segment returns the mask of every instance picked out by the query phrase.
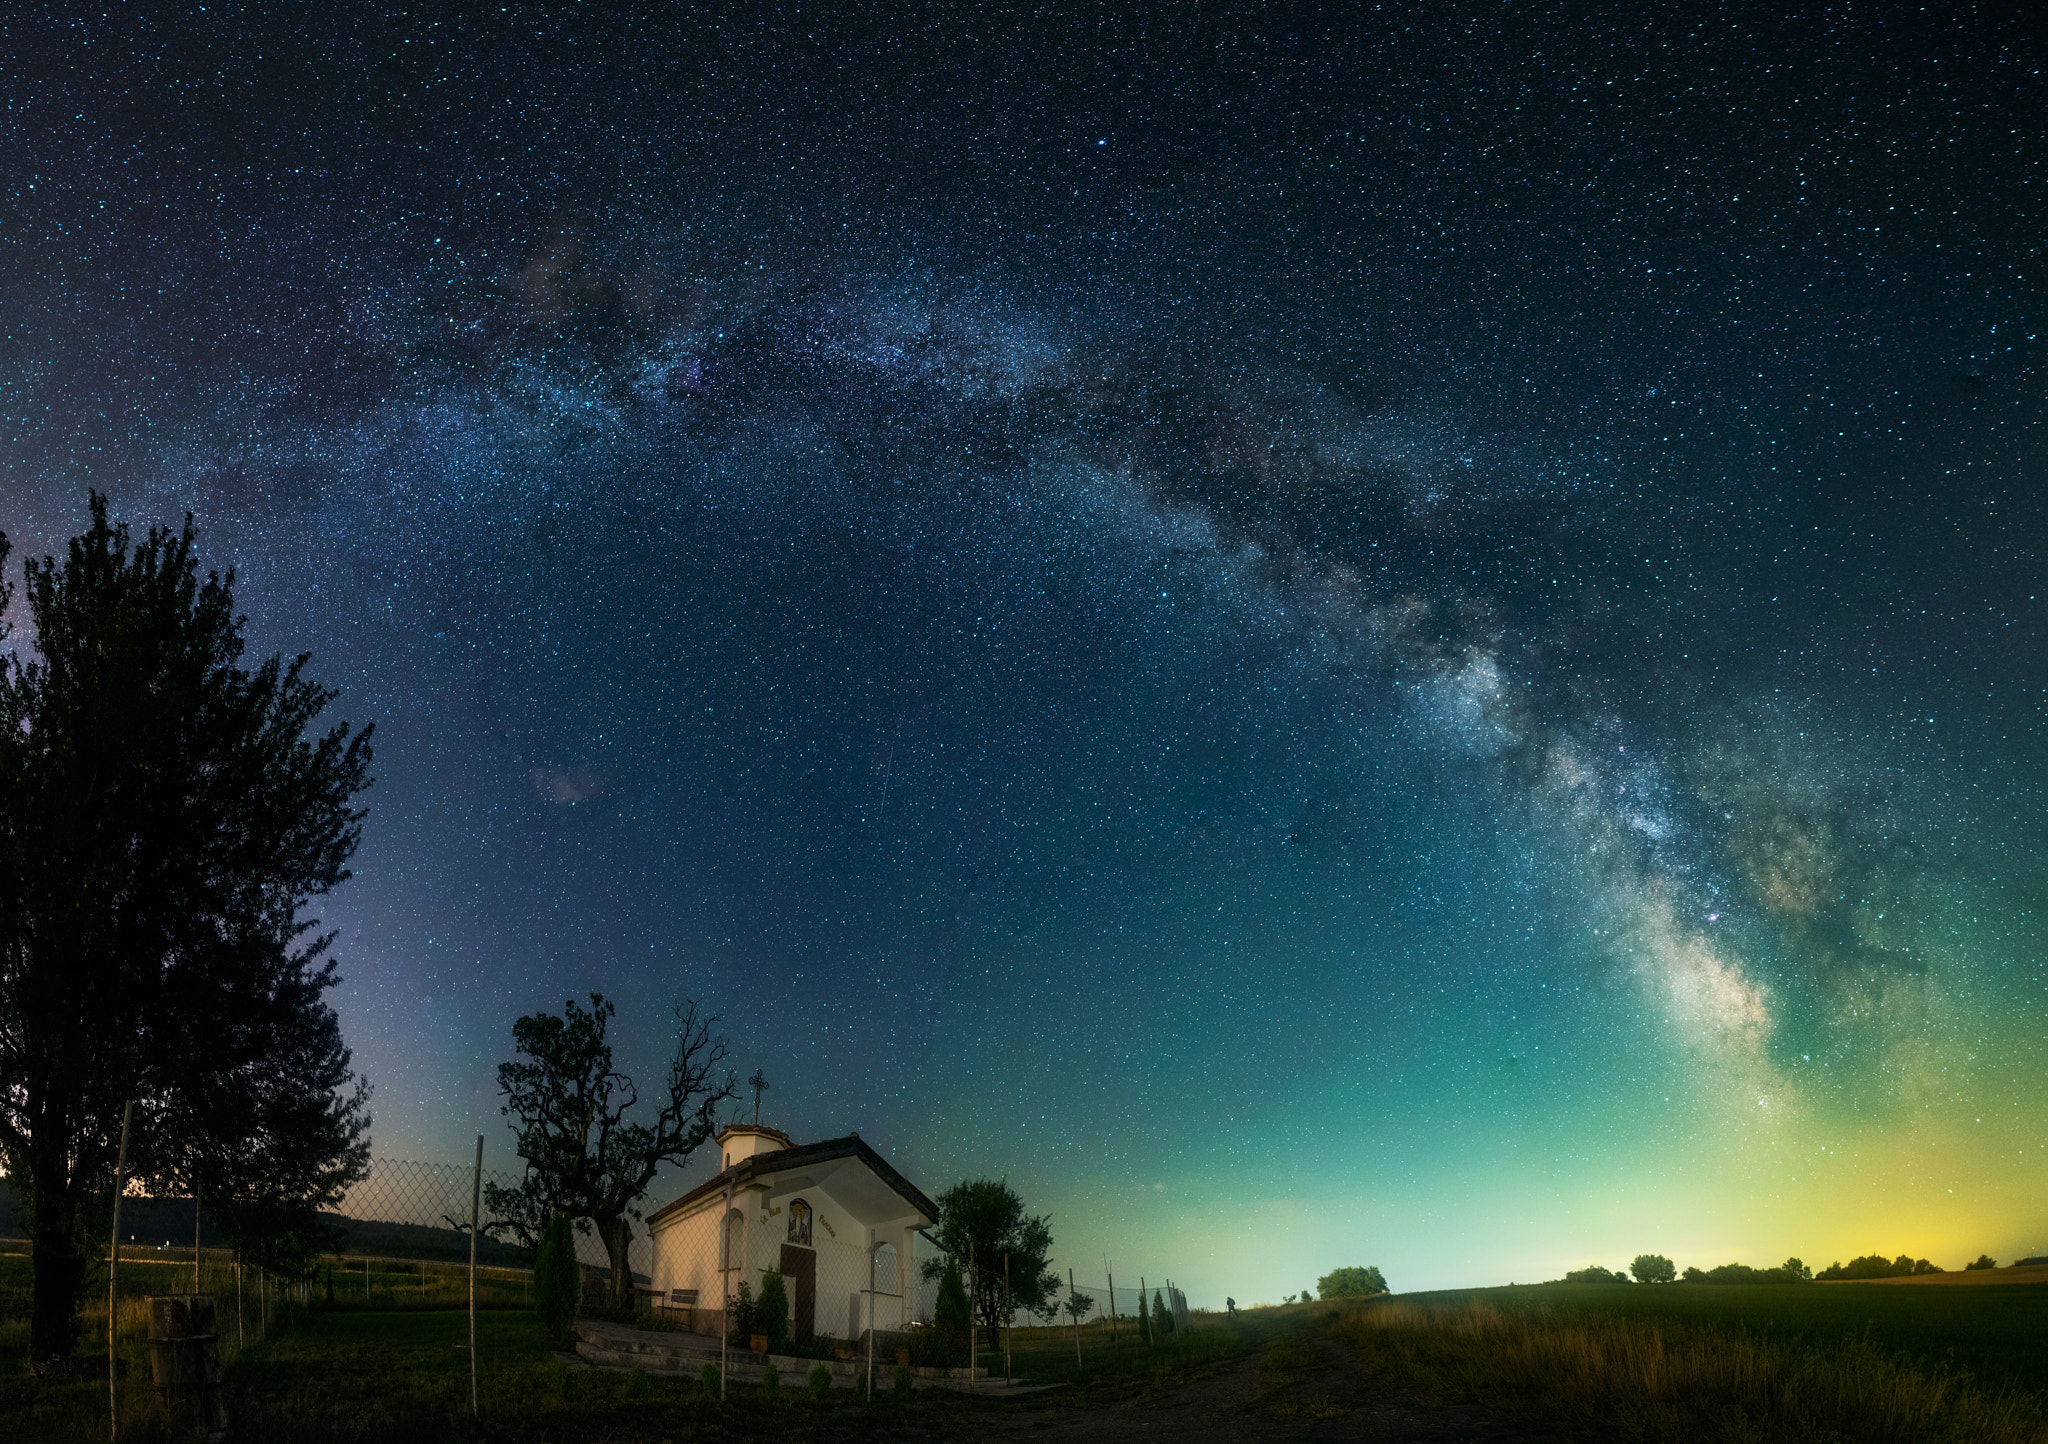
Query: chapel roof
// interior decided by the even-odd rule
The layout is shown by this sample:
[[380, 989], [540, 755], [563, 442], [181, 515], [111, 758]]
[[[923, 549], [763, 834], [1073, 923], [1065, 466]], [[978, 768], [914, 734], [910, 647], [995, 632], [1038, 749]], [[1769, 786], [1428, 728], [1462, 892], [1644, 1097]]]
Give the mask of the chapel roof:
[[923, 1217], [927, 1224], [938, 1221], [938, 1206], [905, 1178], [857, 1134], [788, 1148], [754, 1155], [717, 1174], [646, 1217], [648, 1225], [722, 1191], [729, 1180], [735, 1187], [814, 1165], [845, 1158], [855, 1158]]

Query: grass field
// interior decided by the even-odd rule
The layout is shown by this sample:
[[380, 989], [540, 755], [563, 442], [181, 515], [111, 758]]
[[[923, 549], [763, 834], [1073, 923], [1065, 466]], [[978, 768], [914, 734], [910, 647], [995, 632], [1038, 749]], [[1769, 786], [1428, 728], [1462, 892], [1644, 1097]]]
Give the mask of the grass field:
[[[1066, 1386], [1038, 1399], [1066, 1412], [1140, 1403], [1256, 1352], [1295, 1347], [1318, 1333], [1338, 1341], [1361, 1370], [1391, 1387], [1468, 1402], [1566, 1437], [1660, 1441], [1979, 1441], [1983, 1444], [2048, 1444], [2039, 1343], [2048, 1336], [2048, 1289], [2021, 1286], [1924, 1289], [1799, 1286], [1545, 1285], [1268, 1309], [1233, 1321], [1201, 1315], [1174, 1341], [1151, 1349], [1098, 1323], [1082, 1328], [1079, 1367], [1072, 1328], [1015, 1330], [1013, 1364], [1019, 1378]], [[570, 1369], [550, 1352], [530, 1311], [507, 1307], [479, 1313], [481, 1424], [470, 1416], [466, 1314], [414, 1306], [318, 1308], [229, 1356], [226, 1390], [241, 1437], [319, 1440], [493, 1438], [525, 1440], [835, 1438], [868, 1430], [942, 1439], [975, 1437], [977, 1410], [1003, 1406], [927, 1390], [908, 1400], [884, 1396], [869, 1414], [843, 1390], [817, 1402], [790, 1378], [775, 1398], [741, 1385], [722, 1404], [696, 1382]], [[26, 1373], [26, 1260], [0, 1258], [0, 1434], [56, 1439], [105, 1438], [105, 1380], [49, 1381]], [[140, 1302], [124, 1305], [126, 1438], [165, 1438], [147, 1387]], [[123, 1262], [124, 1285], [168, 1292], [189, 1287], [189, 1264]], [[98, 1351], [104, 1304], [86, 1316], [86, 1353]], [[1001, 1354], [982, 1353], [980, 1363], [1001, 1372]]]
[[1327, 1328], [1356, 1351], [1361, 1364], [1397, 1386], [1425, 1390], [1593, 1438], [1651, 1441], [1727, 1440], [1731, 1444], [1847, 1440], [1886, 1444], [1933, 1441], [1980, 1444], [2048, 1444], [2048, 1420], [2038, 1388], [2044, 1372], [2038, 1353], [2048, 1319], [2048, 1291], [2033, 1287], [1903, 1290], [1784, 1286], [1654, 1286], [1560, 1284], [1407, 1296], [1359, 1305], [1324, 1305]]
[[1655, 1323], [1704, 1326], [1821, 1347], [1861, 1338], [1889, 1353], [1923, 1359], [1971, 1373], [1990, 1388], [2009, 1385], [2048, 1396], [2048, 1286], [2015, 1285], [1962, 1288], [1898, 1288], [1848, 1283], [1833, 1285], [1662, 1285], [1556, 1284], [1404, 1295], [1404, 1301], [1429, 1305], [1483, 1303], [1507, 1312], [1535, 1310], [1629, 1318]]

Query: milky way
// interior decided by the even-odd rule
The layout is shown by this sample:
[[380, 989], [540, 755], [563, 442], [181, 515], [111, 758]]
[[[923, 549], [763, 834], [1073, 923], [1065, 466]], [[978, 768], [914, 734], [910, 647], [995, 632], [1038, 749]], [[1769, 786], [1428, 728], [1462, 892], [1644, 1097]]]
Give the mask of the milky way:
[[2041, 891], [2039, 79], [2018, 24], [1734, 19], [1661, 27], [1590, 10], [1522, 22], [1376, 11], [1342, 33], [1310, 19], [1029, 23], [930, 12], [911, 26], [748, 11], [659, 25], [526, 10], [308, 31], [213, 6], [170, 22], [28, 32], [34, 78], [6, 143], [2, 528], [28, 553], [60, 548], [97, 485], [137, 524], [194, 512], [211, 562], [233, 566], [258, 647], [311, 652], [344, 717], [378, 724], [378, 778], [356, 877], [322, 911], [341, 936], [343, 1023], [377, 1094], [378, 1154], [454, 1158], [479, 1128], [509, 1162], [491, 1079], [514, 1017], [595, 988], [619, 999], [626, 1052], [651, 1067], [667, 1000], [693, 995], [724, 1016], [741, 1069], [767, 1068], [780, 1125], [807, 1137], [859, 1129], [929, 1187], [988, 1171], [1050, 1209], [1069, 1262], [1109, 1254], [1241, 1299], [1288, 1293], [1339, 1262], [1376, 1261], [1400, 1287], [1538, 1276], [1653, 1249], [1690, 1261], [2042, 1252]]

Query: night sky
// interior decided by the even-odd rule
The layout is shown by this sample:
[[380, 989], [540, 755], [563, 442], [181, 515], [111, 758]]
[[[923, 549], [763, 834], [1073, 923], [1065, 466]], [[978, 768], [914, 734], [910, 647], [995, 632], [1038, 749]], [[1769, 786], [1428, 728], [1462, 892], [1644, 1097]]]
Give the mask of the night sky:
[[2048, 1251], [2043, 949], [2044, 636], [2043, 31], [2021, 8], [1718, 7], [1681, 20], [1657, 7], [1146, 7], [1147, 16], [805, 8], [306, 11], [218, 4], [9, 19], [15, 74], [0, 140], [0, 524], [24, 555], [62, 549], [98, 486], [134, 524], [196, 516], [208, 565], [234, 566], [256, 649], [311, 652], [343, 719], [377, 723], [377, 781], [354, 880], [320, 906], [347, 979], [333, 996], [375, 1099], [377, 1155], [515, 1164], [494, 1089], [513, 1018], [597, 989], [619, 1000], [622, 1054], [653, 1082], [671, 1001], [694, 996], [723, 1016], [739, 1071], [768, 1071], [764, 1119], [807, 1139], [858, 1130], [925, 1188], [1001, 1173], [1053, 1221], [1057, 1265], [1177, 1279], [1200, 1304], [1278, 1298], [1340, 1264], [1378, 1263], [1398, 1289], [1538, 1279], [1652, 1250], [1704, 1266], [1908, 1251], [1946, 1265]]

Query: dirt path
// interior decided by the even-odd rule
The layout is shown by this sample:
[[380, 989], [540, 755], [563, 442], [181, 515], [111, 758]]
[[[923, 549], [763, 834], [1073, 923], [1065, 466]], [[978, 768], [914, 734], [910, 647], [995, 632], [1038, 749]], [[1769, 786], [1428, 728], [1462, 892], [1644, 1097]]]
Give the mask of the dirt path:
[[1505, 1444], [1537, 1437], [1508, 1428], [1473, 1409], [1410, 1396], [1393, 1395], [1377, 1385], [1330, 1340], [1292, 1337], [1276, 1340], [1264, 1352], [1150, 1386], [1135, 1386], [1122, 1398], [1086, 1400], [1061, 1389], [976, 1412], [970, 1430], [976, 1438], [998, 1440], [1035, 1439], [1130, 1444], [1144, 1439], [1176, 1444], [1220, 1444], [1224, 1441], [1384, 1441], [1388, 1444]]

